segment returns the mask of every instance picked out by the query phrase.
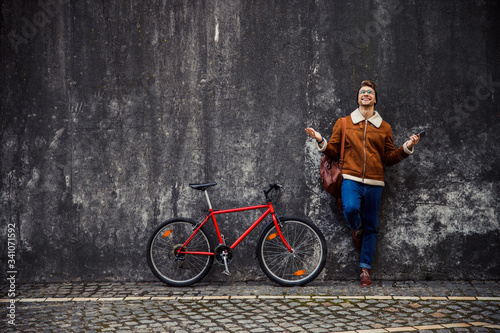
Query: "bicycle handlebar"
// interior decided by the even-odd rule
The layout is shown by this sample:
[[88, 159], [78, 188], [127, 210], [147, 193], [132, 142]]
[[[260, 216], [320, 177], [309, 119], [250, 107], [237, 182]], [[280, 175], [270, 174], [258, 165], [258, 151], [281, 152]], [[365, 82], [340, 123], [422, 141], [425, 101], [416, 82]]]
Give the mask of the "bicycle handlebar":
[[[281, 190], [282, 187], [283, 186], [277, 183], [273, 182], [271, 183], [270, 183], [268, 188], [265, 190], [264, 191], [265, 196], [267, 201], [269, 202], [270, 200], [269, 198], [269, 194], [272, 190], [276, 189], [276, 190], [278, 193], [279, 194]], [[271, 200], [272, 202], [272, 199]]]

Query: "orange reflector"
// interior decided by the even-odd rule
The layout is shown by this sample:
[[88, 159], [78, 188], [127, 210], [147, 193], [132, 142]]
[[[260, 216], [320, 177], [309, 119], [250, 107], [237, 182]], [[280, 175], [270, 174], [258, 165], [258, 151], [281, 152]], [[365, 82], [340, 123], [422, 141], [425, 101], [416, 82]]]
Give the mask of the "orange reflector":
[[277, 237], [277, 233], [274, 233], [270, 235], [266, 238], [269, 240], [271, 240]]
[[296, 272], [295, 271], [294, 275], [299, 276], [300, 276], [306, 273], [306, 271], [304, 270], [300, 270]]
[[169, 236], [172, 232], [172, 230], [168, 230], [161, 236], [164, 238]]

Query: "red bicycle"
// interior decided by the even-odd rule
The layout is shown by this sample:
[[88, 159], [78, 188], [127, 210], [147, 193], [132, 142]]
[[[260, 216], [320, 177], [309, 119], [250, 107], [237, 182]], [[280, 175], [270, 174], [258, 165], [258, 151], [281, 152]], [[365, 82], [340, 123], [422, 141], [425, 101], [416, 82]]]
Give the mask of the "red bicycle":
[[[325, 239], [320, 230], [309, 221], [303, 218], [286, 216], [277, 217], [273, 205], [281, 195], [281, 185], [273, 183], [264, 191], [266, 204], [221, 210], [213, 210], [208, 194], [207, 189], [217, 184], [215, 183], [190, 184], [191, 188], [204, 192], [209, 208], [208, 214], [199, 222], [187, 218], [179, 217], [170, 219], [162, 223], [153, 233], [148, 243], [147, 258], [149, 266], [156, 277], [163, 282], [173, 286], [189, 286], [201, 280], [209, 272], [214, 260], [225, 266], [224, 274], [230, 275], [228, 265], [233, 259], [233, 251], [241, 241], [270, 214], [272, 219], [262, 232], [257, 242], [257, 257], [260, 267], [271, 280], [285, 286], [303, 285], [315, 279], [321, 272], [326, 262], [327, 250]], [[260, 209], [265, 209], [264, 213], [231, 245], [227, 245], [224, 237], [221, 233], [216, 220], [217, 215]], [[218, 244], [214, 249], [205, 230], [205, 226], [211, 218], [218, 240]]]

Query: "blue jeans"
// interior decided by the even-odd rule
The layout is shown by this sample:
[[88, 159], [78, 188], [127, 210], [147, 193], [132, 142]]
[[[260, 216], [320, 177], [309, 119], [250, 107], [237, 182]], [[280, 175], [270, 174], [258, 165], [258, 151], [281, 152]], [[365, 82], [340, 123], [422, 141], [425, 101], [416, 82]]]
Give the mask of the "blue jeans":
[[383, 187], [364, 184], [350, 180], [344, 179], [342, 185], [342, 201], [344, 214], [352, 230], [363, 229], [360, 262], [360, 267], [363, 268], [371, 269], [375, 250], [377, 233], [378, 219], [378, 214]]

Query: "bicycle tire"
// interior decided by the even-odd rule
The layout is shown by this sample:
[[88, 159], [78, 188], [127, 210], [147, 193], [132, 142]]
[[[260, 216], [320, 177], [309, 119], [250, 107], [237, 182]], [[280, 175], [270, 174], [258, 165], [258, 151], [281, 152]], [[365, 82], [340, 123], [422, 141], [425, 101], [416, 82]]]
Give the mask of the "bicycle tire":
[[[148, 265], [155, 276], [161, 281], [169, 285], [177, 287], [189, 286], [201, 280], [209, 271], [213, 263], [214, 257], [206, 255], [196, 255], [190, 254], [182, 256], [176, 256], [174, 252], [176, 247], [183, 245], [193, 232], [196, 222], [190, 219], [184, 218], [173, 218], [162, 223], [152, 234], [148, 243], [147, 254]], [[202, 228], [201, 228], [186, 248], [191, 251], [197, 251], [210, 252], [212, 247], [211, 242]]]
[[266, 275], [273, 281], [284, 286], [298, 286], [306, 284], [315, 279], [321, 272], [325, 265], [327, 257], [327, 250], [325, 238], [319, 229], [313, 224], [306, 219], [295, 217], [283, 217], [279, 219], [280, 221], [280, 228], [286, 240], [293, 250], [292, 254], [288, 251], [277, 232], [275, 225], [271, 222], [268, 226], [266, 226], [259, 239], [257, 247], [257, 256], [259, 264]]

